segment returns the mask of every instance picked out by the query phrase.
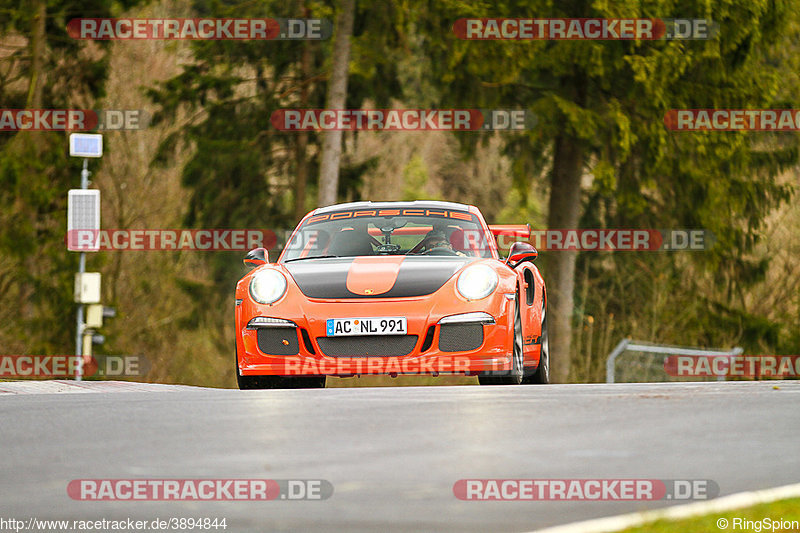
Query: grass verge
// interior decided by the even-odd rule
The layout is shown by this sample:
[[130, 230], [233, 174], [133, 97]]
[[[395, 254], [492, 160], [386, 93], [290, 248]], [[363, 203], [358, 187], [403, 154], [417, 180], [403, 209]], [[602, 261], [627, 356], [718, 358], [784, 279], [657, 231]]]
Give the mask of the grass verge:
[[[637, 527], [621, 530], [621, 533], [719, 533], [727, 531], [734, 532], [773, 532], [800, 531], [800, 505], [800, 498], [792, 498], [721, 513], [716, 513], [680, 520], [668, 520], [664, 519]], [[781, 524], [782, 520], [791, 524]]]

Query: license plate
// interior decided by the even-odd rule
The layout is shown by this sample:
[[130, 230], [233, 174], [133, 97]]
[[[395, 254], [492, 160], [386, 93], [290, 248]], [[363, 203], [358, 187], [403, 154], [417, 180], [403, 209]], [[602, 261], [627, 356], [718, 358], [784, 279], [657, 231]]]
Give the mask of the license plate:
[[327, 336], [347, 336], [370, 335], [403, 335], [407, 334], [407, 322], [405, 317], [373, 317], [371, 318], [345, 318], [327, 319], [326, 324]]

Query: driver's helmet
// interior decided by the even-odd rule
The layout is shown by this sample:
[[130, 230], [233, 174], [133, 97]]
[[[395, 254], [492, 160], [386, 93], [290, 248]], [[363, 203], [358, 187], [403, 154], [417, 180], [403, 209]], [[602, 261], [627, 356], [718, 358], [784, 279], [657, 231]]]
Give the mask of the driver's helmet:
[[429, 249], [433, 248], [444, 247], [451, 248], [451, 245], [443, 230], [432, 230], [425, 236], [426, 246]]

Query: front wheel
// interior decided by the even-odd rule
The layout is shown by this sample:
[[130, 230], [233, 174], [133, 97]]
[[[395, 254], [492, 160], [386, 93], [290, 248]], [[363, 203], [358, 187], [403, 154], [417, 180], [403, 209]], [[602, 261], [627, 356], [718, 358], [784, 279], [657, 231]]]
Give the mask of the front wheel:
[[547, 328], [547, 318], [543, 307], [543, 317], [541, 326], [540, 347], [540, 358], [538, 367], [533, 373], [524, 377], [523, 384], [550, 384], [550, 363], [549, 338]]
[[523, 343], [521, 321], [521, 316], [519, 306], [519, 294], [517, 294], [515, 305], [514, 334], [513, 351], [513, 362], [511, 371], [502, 372], [506, 375], [497, 375], [499, 372], [487, 372], [478, 375], [479, 384], [484, 385], [516, 385], [522, 383], [523, 375]]

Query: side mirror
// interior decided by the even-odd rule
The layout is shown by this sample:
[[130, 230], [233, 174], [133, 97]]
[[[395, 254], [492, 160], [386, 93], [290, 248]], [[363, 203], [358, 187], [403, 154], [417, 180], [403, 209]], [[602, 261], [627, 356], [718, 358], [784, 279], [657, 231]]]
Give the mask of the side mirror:
[[506, 262], [511, 268], [515, 268], [525, 261], [533, 261], [538, 257], [538, 253], [534, 246], [527, 242], [518, 241], [513, 244], [510, 249], [508, 258]]
[[262, 247], [263, 248], [257, 248], [249, 251], [243, 261], [245, 265], [251, 269], [268, 263], [268, 253], [266, 249]]

